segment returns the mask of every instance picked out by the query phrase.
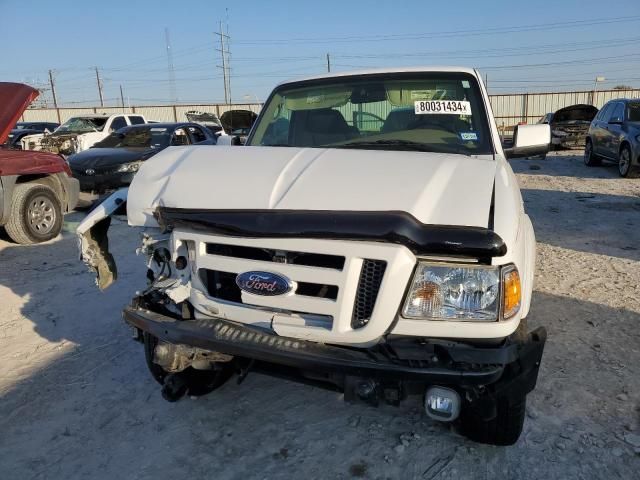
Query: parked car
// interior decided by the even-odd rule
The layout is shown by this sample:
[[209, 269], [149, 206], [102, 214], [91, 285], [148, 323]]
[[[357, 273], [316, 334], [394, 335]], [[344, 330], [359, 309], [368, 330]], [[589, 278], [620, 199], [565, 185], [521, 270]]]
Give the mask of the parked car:
[[[535, 236], [508, 158], [546, 153], [551, 139], [549, 125], [527, 125], [516, 128], [513, 146], [503, 150], [479, 71], [468, 68], [422, 68], [337, 74], [280, 84], [269, 97], [244, 147], [167, 149], [142, 166], [129, 188], [117, 191], [78, 226], [82, 259], [97, 272], [98, 285], [104, 289], [116, 278], [115, 261], [106, 248], [110, 213], [127, 201], [128, 225], [146, 228], [140, 251], [146, 254], [148, 286], [123, 313], [144, 348], [148, 367], [168, 400], [174, 401], [186, 393], [197, 396], [218, 388], [237, 370], [244, 376], [254, 370], [341, 389], [346, 401], [397, 404], [411, 394], [423, 395], [426, 415], [439, 421], [458, 421], [462, 432], [476, 441], [502, 445], [513, 444], [522, 432], [527, 394], [534, 388], [546, 337], [543, 326], [527, 333], [535, 265]], [[351, 119], [353, 111], [372, 111], [382, 118], [401, 107], [411, 107], [410, 123], [402, 122], [403, 111], [362, 133]]]
[[591, 122], [598, 112], [597, 108], [591, 105], [583, 104], [579, 104], [560, 109], [554, 113], [548, 113], [540, 119], [538, 123], [549, 124], [551, 129], [551, 142], [553, 148], [560, 149], [583, 148], [589, 127]]
[[86, 150], [115, 131], [126, 126], [146, 123], [144, 116], [136, 114], [115, 114], [111, 115], [101, 114], [83, 115], [70, 118], [50, 134], [39, 134], [26, 136], [21, 140], [22, 150], [39, 150], [62, 154], [66, 156]]
[[587, 166], [601, 165], [602, 160], [617, 162], [619, 174], [623, 177], [632, 178], [640, 178], [640, 99], [616, 99], [606, 103], [592, 122], [587, 135], [584, 154], [584, 161]]
[[249, 110], [236, 109], [224, 112], [219, 119], [216, 114], [207, 112], [191, 111], [185, 113], [189, 121], [202, 124], [219, 137], [230, 137], [222, 139], [221, 144], [232, 145], [244, 145], [251, 128], [257, 117], [256, 113]]
[[188, 121], [200, 124], [207, 128], [210, 132], [218, 137], [219, 135], [225, 134], [221, 121], [215, 113], [196, 111], [189, 111], [185, 114]]
[[[71, 177], [71, 172], [65, 160], [60, 156], [44, 152], [29, 152], [7, 149], [0, 149], [0, 226], [3, 226], [10, 238], [17, 243], [26, 244], [38, 243], [52, 239], [60, 233], [63, 223], [63, 214], [75, 208], [78, 197], [78, 181]], [[12, 128], [28, 106], [39, 95], [38, 91], [24, 84], [0, 82], [0, 144], [5, 143]]]
[[18, 122], [8, 135], [8, 139], [4, 145], [9, 148], [16, 149], [22, 149], [21, 141], [24, 136], [54, 131], [59, 125], [58, 123], [48, 122]]
[[73, 175], [80, 180], [80, 188], [82, 192], [102, 193], [129, 185], [142, 163], [169, 146], [196, 145], [214, 145], [216, 140], [209, 130], [197, 124], [191, 123], [154, 123], [126, 127], [114, 132], [88, 150], [72, 155], [68, 159]]

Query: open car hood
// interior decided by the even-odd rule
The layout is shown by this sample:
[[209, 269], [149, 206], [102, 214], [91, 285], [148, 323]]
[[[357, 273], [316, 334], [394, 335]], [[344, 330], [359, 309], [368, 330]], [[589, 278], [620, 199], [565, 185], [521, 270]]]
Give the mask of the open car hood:
[[39, 91], [27, 85], [18, 83], [0, 82], [0, 120], [0, 144], [4, 144], [7, 140], [9, 134], [23, 113], [33, 100], [39, 96]]
[[597, 108], [591, 105], [583, 104], [578, 104], [563, 108], [555, 112], [553, 118], [552, 123], [569, 122], [577, 121], [584, 122], [591, 122], [598, 112]]
[[257, 114], [249, 110], [229, 110], [222, 114], [220, 118], [221, 123], [226, 133], [231, 134], [231, 132], [238, 130], [249, 130], [257, 118]]

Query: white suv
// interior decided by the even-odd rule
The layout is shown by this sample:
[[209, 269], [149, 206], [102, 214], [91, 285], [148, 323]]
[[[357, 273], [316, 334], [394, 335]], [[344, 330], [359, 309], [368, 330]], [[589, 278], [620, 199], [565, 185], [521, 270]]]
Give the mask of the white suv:
[[235, 372], [245, 375], [252, 370], [289, 376], [344, 390], [345, 400], [397, 404], [410, 394], [424, 395], [425, 414], [440, 421], [458, 421], [463, 432], [477, 441], [503, 445], [515, 443], [522, 431], [526, 395], [535, 385], [546, 336], [542, 326], [528, 334], [526, 324], [532, 293], [535, 262], [535, 236], [514, 175], [505, 157], [545, 154], [550, 145], [549, 125], [519, 126], [511, 149], [503, 150], [480, 75], [476, 70], [461, 68], [415, 68], [330, 75], [280, 84], [269, 97], [244, 147], [166, 149], [143, 166], [127, 191], [116, 192], [78, 227], [83, 258], [98, 274], [98, 285], [104, 289], [116, 278], [115, 264], [107, 248], [108, 215], [126, 200], [129, 225], [143, 228], [149, 287], [124, 310], [124, 318], [144, 345], [148, 366], [169, 400], [213, 391]]

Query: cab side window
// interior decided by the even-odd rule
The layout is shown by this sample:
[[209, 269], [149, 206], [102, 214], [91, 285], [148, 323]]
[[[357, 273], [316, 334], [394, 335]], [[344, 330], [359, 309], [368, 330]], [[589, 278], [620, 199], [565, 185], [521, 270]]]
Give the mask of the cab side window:
[[144, 118], [140, 116], [130, 116], [128, 117], [131, 124], [134, 125], [144, 124], [145, 122]]
[[119, 129], [127, 126], [127, 124], [125, 118], [121, 116], [117, 117], [115, 117], [112, 122], [110, 129], [110, 131], [115, 131], [119, 130]]

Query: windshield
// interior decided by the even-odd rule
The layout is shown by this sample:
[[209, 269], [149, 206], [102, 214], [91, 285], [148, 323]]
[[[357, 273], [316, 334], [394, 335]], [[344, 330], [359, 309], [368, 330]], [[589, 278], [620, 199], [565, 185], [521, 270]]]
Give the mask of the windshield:
[[640, 122], [640, 102], [630, 102], [628, 105], [628, 121], [633, 122]]
[[102, 131], [107, 121], [107, 117], [72, 117], [55, 130], [58, 132], [83, 132]]
[[428, 72], [424, 73], [398, 73], [334, 78], [284, 85], [274, 92], [265, 106], [248, 144], [254, 146], [273, 146], [351, 148], [430, 151], [434, 152], [472, 154], [492, 154], [487, 117], [477, 81], [472, 75], [461, 73]]
[[155, 127], [145, 126], [143, 127], [135, 127], [123, 129], [112, 133], [103, 140], [95, 144], [93, 148], [145, 148], [160, 149], [165, 148], [169, 145], [171, 138], [171, 133], [167, 127]]

